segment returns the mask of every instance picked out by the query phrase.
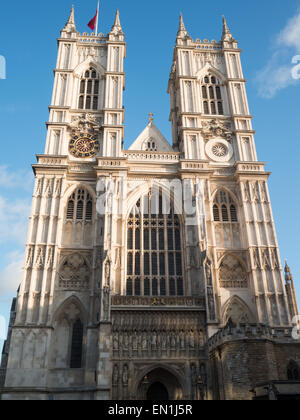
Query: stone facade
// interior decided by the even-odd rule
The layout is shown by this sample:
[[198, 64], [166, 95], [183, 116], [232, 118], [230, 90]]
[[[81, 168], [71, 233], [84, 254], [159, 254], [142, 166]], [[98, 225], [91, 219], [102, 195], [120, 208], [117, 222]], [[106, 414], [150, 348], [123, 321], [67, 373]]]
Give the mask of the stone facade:
[[267, 182], [269, 175], [257, 159], [254, 137], [237, 41], [232, 37], [224, 18], [221, 42], [193, 40], [188, 36], [181, 16], [169, 82], [171, 106], [172, 147], [158, 129], [151, 114], [146, 128], [127, 150], [123, 149], [124, 129], [123, 91], [125, 84], [123, 64], [126, 52], [125, 38], [117, 11], [113, 27], [107, 35], [77, 33], [73, 10], [58, 42], [58, 55], [45, 151], [33, 167], [36, 178], [22, 281], [3, 354], [1, 374], [2, 399], [115, 399], [154, 399], [162, 396], [166, 399], [251, 399], [250, 389], [264, 381], [287, 380], [287, 365], [299, 362], [300, 345], [291, 338], [292, 319], [298, 312], [291, 271], [286, 266], [286, 284], [283, 277]]

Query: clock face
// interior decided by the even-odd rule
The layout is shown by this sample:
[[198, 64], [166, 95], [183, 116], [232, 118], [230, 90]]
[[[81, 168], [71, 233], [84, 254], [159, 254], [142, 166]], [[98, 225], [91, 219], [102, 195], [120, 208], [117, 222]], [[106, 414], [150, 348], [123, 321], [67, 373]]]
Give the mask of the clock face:
[[100, 149], [100, 145], [99, 142], [95, 136], [88, 134], [89, 135], [84, 134], [80, 134], [73, 137], [69, 144], [69, 150], [71, 154], [75, 157], [80, 158], [88, 158], [93, 157], [97, 155]]

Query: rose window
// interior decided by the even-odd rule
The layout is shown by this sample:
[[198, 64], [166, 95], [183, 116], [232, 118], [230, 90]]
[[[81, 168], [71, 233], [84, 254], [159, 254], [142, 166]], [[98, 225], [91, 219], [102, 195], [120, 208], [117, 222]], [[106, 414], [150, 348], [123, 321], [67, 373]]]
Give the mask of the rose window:
[[223, 144], [219, 143], [212, 147], [212, 151], [215, 156], [219, 157], [223, 157], [227, 155], [228, 151], [227, 147]]

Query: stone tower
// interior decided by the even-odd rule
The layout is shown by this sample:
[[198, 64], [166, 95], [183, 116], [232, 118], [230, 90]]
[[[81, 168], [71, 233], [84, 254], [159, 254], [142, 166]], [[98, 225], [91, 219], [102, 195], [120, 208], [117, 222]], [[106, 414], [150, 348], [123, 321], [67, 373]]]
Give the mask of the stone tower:
[[[126, 46], [118, 11], [111, 31], [107, 35], [81, 34], [76, 30], [73, 8], [58, 41], [58, 55], [45, 151], [33, 167], [36, 178], [22, 281], [13, 314], [2, 362], [2, 399], [30, 398], [34, 399], [252, 399], [251, 388], [264, 381], [285, 380], [288, 363], [300, 363], [299, 347], [291, 337], [292, 319], [298, 312], [292, 276], [286, 267], [286, 285], [283, 276], [267, 184], [268, 174], [257, 157], [238, 44], [231, 34], [224, 17], [221, 42], [193, 40], [189, 37], [181, 15], [168, 89], [171, 101], [172, 147], [154, 124], [152, 113], [145, 129], [126, 151], [123, 147], [124, 129], [123, 91], [126, 83], [123, 67]], [[263, 364], [257, 376], [256, 353]]]

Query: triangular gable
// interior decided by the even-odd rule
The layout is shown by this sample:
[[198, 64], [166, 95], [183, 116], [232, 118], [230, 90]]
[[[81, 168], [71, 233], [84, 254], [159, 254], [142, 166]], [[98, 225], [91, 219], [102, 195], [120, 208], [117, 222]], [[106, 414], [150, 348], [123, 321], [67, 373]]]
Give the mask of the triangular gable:
[[165, 138], [153, 122], [152, 120], [129, 148], [130, 151], [139, 151], [164, 152], [173, 152], [173, 149]]

